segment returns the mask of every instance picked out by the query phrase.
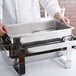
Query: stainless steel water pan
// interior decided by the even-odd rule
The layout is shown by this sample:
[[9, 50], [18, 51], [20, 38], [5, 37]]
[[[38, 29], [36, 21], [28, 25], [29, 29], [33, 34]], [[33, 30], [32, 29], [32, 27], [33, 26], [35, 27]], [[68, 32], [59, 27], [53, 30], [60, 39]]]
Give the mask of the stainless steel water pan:
[[40, 22], [34, 23], [24, 24], [26, 23], [22, 24], [17, 24], [7, 25], [9, 32], [10, 39], [11, 38], [20, 37], [21, 38], [21, 42], [24, 43], [32, 42], [36, 41], [40, 41], [45, 40], [57, 38], [62, 38], [62, 37], [71, 35], [72, 28], [68, 25], [66, 25], [56, 20], [52, 20], [50, 21]]

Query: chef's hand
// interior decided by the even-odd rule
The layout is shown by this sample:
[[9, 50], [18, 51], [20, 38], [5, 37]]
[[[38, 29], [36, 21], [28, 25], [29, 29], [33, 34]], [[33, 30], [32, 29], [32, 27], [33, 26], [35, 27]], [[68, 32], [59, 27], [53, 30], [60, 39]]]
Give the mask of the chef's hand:
[[58, 20], [60, 21], [67, 25], [67, 24], [71, 24], [70, 23], [69, 19], [65, 17], [62, 17]]
[[7, 33], [8, 33], [8, 30], [6, 26], [0, 22], [0, 36], [2, 36]]
[[66, 17], [64, 17], [60, 14], [62, 13], [57, 12], [54, 17], [58, 20], [62, 22], [67, 25], [71, 23], [70, 22], [68, 18]]

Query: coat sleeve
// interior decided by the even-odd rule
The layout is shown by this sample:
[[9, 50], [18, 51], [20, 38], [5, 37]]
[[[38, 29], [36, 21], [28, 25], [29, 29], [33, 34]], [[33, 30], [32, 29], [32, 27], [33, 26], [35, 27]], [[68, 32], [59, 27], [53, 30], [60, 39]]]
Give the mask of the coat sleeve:
[[58, 3], [58, 0], [40, 0], [40, 3], [43, 7], [53, 19], [55, 17], [53, 16], [57, 13], [55, 12], [60, 12], [61, 13], [60, 9], [61, 9]]
[[0, 20], [2, 20], [2, 12], [3, 0], [0, 0]]

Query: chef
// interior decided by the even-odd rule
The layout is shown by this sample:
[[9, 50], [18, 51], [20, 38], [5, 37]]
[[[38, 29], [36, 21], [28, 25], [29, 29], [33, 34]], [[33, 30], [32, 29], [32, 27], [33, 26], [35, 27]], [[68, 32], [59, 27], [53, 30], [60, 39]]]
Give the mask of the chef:
[[40, 11], [39, 2], [49, 14], [52, 18], [58, 19], [60, 21], [66, 24], [69, 24], [69, 19], [65, 17], [62, 16], [60, 9], [60, 7], [57, 0], [0, 0], [0, 36], [2, 36], [6, 33], [8, 33], [8, 28], [5, 26], [9, 24], [22, 23], [29, 23], [36, 22], [40, 20]]

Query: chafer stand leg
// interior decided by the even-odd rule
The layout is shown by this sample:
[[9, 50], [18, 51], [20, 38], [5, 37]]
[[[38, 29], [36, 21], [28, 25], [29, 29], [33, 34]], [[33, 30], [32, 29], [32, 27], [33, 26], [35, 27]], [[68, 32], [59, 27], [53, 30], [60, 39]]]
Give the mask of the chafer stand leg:
[[67, 49], [66, 50], [66, 57], [65, 68], [67, 69], [71, 68], [71, 57], [72, 51], [71, 53], [72, 49], [72, 46], [69, 44], [67, 43], [72, 40], [72, 37], [70, 36], [66, 37], [65, 36], [63, 40], [66, 42]]
[[[25, 74], [25, 51], [23, 47], [20, 42], [20, 38], [15, 38], [14, 41], [14, 46], [17, 46], [13, 48], [16, 50], [14, 51], [18, 51], [17, 54], [18, 55], [16, 60], [16, 58], [15, 57], [15, 62], [14, 66], [15, 70], [19, 73], [19, 76], [22, 76], [20, 75]], [[19, 61], [17, 61], [18, 58]]]
[[68, 43], [66, 51], [66, 60], [65, 67], [66, 69], [71, 68], [71, 57], [72, 45], [71, 47]]
[[25, 74], [25, 50], [24, 49], [20, 49], [19, 56], [18, 54], [19, 60], [19, 76], [23, 74]]
[[[10, 66], [12, 66], [13, 65], [11, 61], [11, 60], [7, 54], [8, 51], [9, 53], [9, 50], [5, 49], [5, 46], [8, 47], [8, 45], [3, 45], [3, 42], [1, 36], [0, 38], [0, 49], [3, 57], [6, 63]], [[4, 38], [7, 40], [5, 36]], [[6, 43], [5, 42], [5, 44], [6, 44]]]
[[[62, 56], [65, 58], [59, 58], [59, 61], [64, 64], [65, 69], [67, 69], [71, 68], [71, 56], [72, 52], [71, 54], [72, 48], [72, 47], [69, 43], [68, 45], [68, 41], [71, 41], [65, 37], [64, 40], [67, 50], [66, 48], [65, 52], [67, 53]], [[65, 56], [64, 57], [64, 55], [65, 55]]]

